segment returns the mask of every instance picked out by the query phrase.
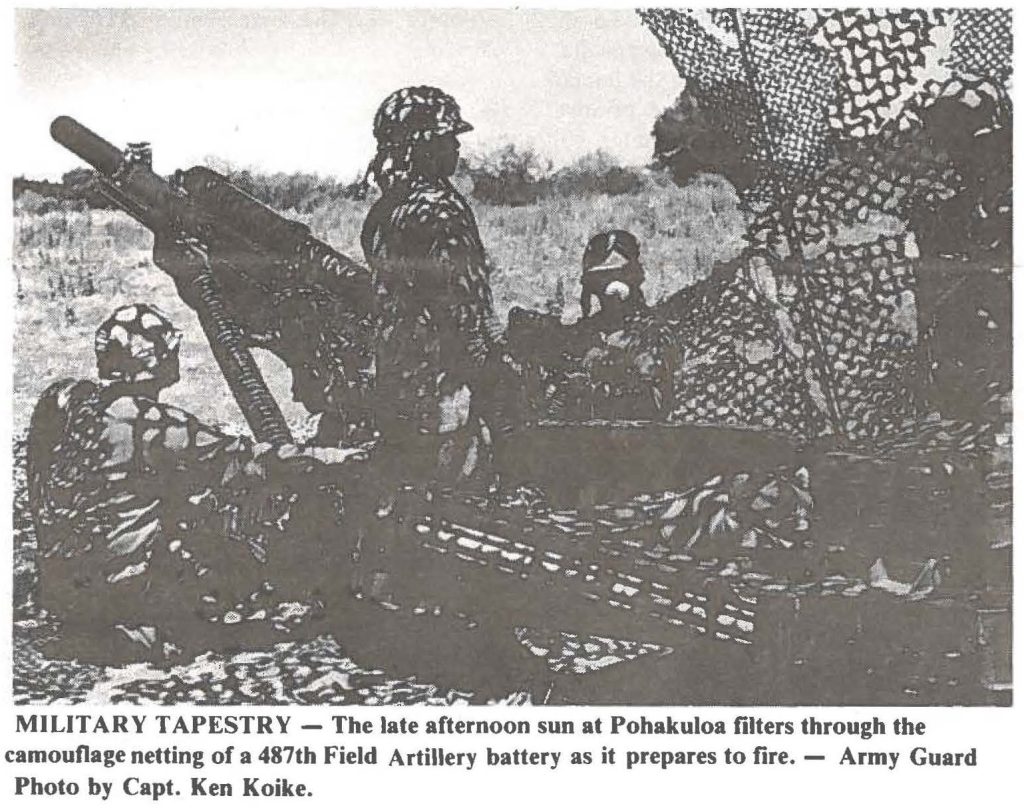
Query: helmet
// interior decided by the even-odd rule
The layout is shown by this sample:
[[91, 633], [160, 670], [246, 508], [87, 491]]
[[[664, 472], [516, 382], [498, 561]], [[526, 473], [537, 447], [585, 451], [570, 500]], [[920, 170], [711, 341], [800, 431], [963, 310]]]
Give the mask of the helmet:
[[638, 241], [630, 232], [623, 230], [612, 230], [595, 236], [589, 241], [584, 252], [583, 261], [584, 271], [603, 269], [618, 268], [623, 265], [639, 262], [640, 248]]
[[172, 384], [179, 379], [178, 351], [181, 335], [163, 312], [149, 304], [138, 303], [119, 307], [97, 330], [94, 342], [100, 379], [127, 382], [160, 381], [165, 385]]
[[436, 87], [425, 86], [403, 88], [391, 93], [379, 107], [374, 120], [373, 133], [380, 146], [399, 146], [428, 141], [435, 137], [471, 131], [473, 127], [462, 119], [458, 104], [452, 97]]

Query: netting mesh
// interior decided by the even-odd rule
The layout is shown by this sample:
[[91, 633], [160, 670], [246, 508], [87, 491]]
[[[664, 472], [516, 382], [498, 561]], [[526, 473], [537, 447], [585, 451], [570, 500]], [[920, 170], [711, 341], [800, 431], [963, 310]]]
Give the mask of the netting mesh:
[[821, 348], [832, 371], [841, 429], [844, 434], [860, 438], [875, 438], [890, 431], [913, 413], [910, 378], [914, 370], [912, 342], [913, 315], [899, 316], [902, 308], [910, 309], [914, 283], [912, 266], [901, 239], [881, 238], [875, 242], [847, 247], [832, 247], [805, 269], [811, 307], [807, 313], [798, 309], [794, 319], [809, 354], [819, 349], [806, 336], [812, 329], [803, 321], [807, 317], [814, 318], [823, 338]]
[[[949, 100], [974, 109], [987, 104], [996, 130], [1011, 116], [1007, 86], [1011, 70], [1011, 15], [1006, 9], [936, 10], [652, 10], [637, 12], [669, 55], [695, 100], [727, 135], [745, 146], [757, 180], [740, 192], [751, 217], [747, 249], [729, 282], [717, 286], [721, 299], [705, 306], [688, 332], [697, 359], [679, 373], [683, 392], [675, 417], [769, 426], [807, 434], [830, 432], [853, 438], [876, 437], [913, 414], [913, 314], [917, 245], [911, 236], [878, 236], [886, 217], [912, 223], [914, 210], [934, 209], [963, 191], [966, 183], [943, 151], [921, 134], [924, 121]], [[850, 226], [864, 230], [863, 243], [850, 243]]]
[[956, 74], [989, 77], [998, 85], [1006, 86], [1012, 71], [1012, 15], [1009, 9], [988, 9], [971, 8], [957, 10], [957, 24], [949, 62], [951, 70]]
[[818, 413], [809, 396], [801, 359], [780, 335], [780, 326], [771, 308], [764, 305], [746, 266], [741, 263], [723, 268], [695, 293], [683, 294], [670, 302], [670, 310], [682, 319], [689, 310], [697, 316], [681, 321], [686, 354], [682, 366], [676, 374], [676, 405], [670, 417], [676, 421], [756, 426], [803, 436], [820, 428]]
[[899, 123], [923, 90], [923, 76], [936, 69], [948, 12], [913, 9], [897, 10], [861, 9], [854, 12], [846, 10], [813, 10], [805, 12], [814, 44], [836, 56], [842, 78], [833, 97], [822, 97], [827, 104], [830, 127], [844, 136], [856, 138], [877, 133], [891, 121]]
[[[875, 438], [912, 415], [913, 338], [916, 332], [913, 315], [914, 272], [905, 240], [883, 236], [867, 244], [834, 245], [802, 265], [811, 308], [794, 305], [796, 282], [780, 268], [777, 276], [765, 272], [766, 266], [751, 258], [722, 268], [718, 276], [672, 299], [661, 314], [670, 321], [678, 316], [678, 339], [686, 345], [685, 360], [676, 373], [676, 400], [673, 421], [755, 426], [802, 436], [827, 430], [825, 398], [810, 369], [816, 356], [823, 353], [834, 373], [834, 389], [843, 432], [850, 437]], [[761, 280], [771, 288], [758, 288]], [[696, 316], [682, 319], [688, 311]]]

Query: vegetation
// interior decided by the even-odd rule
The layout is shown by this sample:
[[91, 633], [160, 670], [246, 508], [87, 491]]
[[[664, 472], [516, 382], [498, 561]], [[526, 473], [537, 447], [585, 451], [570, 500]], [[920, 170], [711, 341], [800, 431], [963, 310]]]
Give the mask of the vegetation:
[[460, 170], [472, 183], [471, 193], [474, 198], [486, 204], [517, 206], [533, 204], [543, 197], [550, 195], [552, 184], [552, 162], [530, 147], [521, 148], [513, 144], [506, 144], [489, 151], [473, 154], [461, 160]]
[[113, 206], [95, 188], [95, 172], [87, 168], [79, 168], [63, 174], [60, 182], [36, 181], [18, 177], [13, 180], [13, 194], [21, 209], [37, 213], [46, 213], [52, 211], [61, 211], [95, 209], [107, 209]]
[[[630, 194], [640, 191], [644, 184], [644, 170], [620, 166], [613, 156], [601, 150], [585, 155], [567, 167], [555, 171], [552, 162], [531, 147], [505, 144], [492, 149], [471, 153], [460, 161], [457, 176], [475, 200], [484, 204], [515, 207], [534, 204], [548, 198]], [[302, 172], [265, 174], [249, 168], [239, 168], [226, 161], [211, 159], [208, 164], [255, 198], [278, 210], [309, 214], [333, 204], [366, 199], [372, 191], [365, 180], [342, 181], [334, 177]], [[30, 180], [22, 177], [13, 180], [14, 197], [22, 211], [41, 213], [59, 210], [109, 209], [112, 205], [96, 190], [94, 170], [83, 168], [66, 173], [59, 182]]]
[[471, 184], [471, 195], [480, 202], [491, 205], [520, 206], [534, 204], [544, 199], [567, 197], [615, 196], [639, 192], [644, 185], [644, 170], [621, 166], [612, 155], [600, 150], [587, 154], [560, 170], [554, 171], [551, 162], [531, 148], [521, 148], [509, 143], [489, 151], [472, 154], [461, 162], [460, 172]]

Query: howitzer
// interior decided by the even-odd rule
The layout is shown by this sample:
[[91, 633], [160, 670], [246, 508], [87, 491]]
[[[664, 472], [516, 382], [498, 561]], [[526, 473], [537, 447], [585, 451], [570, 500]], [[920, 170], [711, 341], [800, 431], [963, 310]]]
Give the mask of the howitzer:
[[[157, 239], [177, 243], [193, 257], [189, 278], [176, 277], [180, 289], [183, 281], [193, 294], [189, 295], [222, 373], [256, 439], [276, 445], [293, 442], [289, 428], [250, 351], [247, 336], [234, 317], [224, 290], [227, 273], [246, 287], [261, 291], [256, 306], [263, 306], [283, 277], [301, 274], [303, 266], [319, 265], [318, 280], [333, 282], [332, 294], [356, 309], [370, 306], [369, 271], [313, 236], [304, 224], [286, 219], [234, 185], [226, 177], [204, 166], [177, 172], [170, 182], [153, 172], [148, 149], [137, 146], [122, 151], [70, 117], [61, 116], [51, 123], [51, 136], [98, 171], [98, 189], [108, 200], [152, 231]], [[216, 276], [210, 267], [213, 262], [217, 267]]]

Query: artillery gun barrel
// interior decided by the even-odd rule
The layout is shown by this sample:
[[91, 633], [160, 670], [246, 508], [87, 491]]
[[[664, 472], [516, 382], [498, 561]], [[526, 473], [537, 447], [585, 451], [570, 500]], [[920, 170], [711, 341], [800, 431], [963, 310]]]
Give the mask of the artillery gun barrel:
[[123, 152], [115, 146], [69, 116], [59, 116], [51, 123], [50, 132], [53, 139], [103, 174], [109, 176], [114, 174], [123, 163]]
[[[53, 139], [81, 158], [101, 174], [101, 192], [118, 206], [156, 234], [186, 240], [208, 250], [211, 237], [230, 243], [246, 242], [240, 235], [225, 227], [216, 228], [211, 213], [186, 195], [175, 190], [145, 163], [133, 160], [115, 146], [70, 117], [60, 116], [52, 122], [50, 131]], [[242, 331], [232, 319], [226, 306], [216, 278], [207, 266], [191, 280], [198, 293], [196, 312], [215, 358], [233, 395], [257, 440], [279, 445], [293, 441], [288, 425], [244, 340]]]
[[[226, 177], [204, 166], [195, 166], [179, 174], [180, 187], [205, 211], [218, 222], [243, 236], [253, 248], [294, 267], [312, 265], [318, 268], [318, 282], [330, 284], [332, 291], [352, 309], [367, 313], [373, 310], [372, 287], [368, 268], [334, 249], [314, 236], [305, 224], [288, 219], [233, 184]], [[258, 267], [247, 267], [247, 274], [257, 273], [256, 280], [273, 288], [279, 279], [260, 272]]]
[[175, 193], [167, 181], [153, 172], [149, 166], [130, 162], [124, 152], [72, 118], [62, 115], [52, 122], [50, 131], [53, 139], [81, 158], [100, 173], [103, 181], [101, 191], [108, 198], [154, 232], [173, 230], [198, 230], [203, 220], [199, 210], [187, 200]]

